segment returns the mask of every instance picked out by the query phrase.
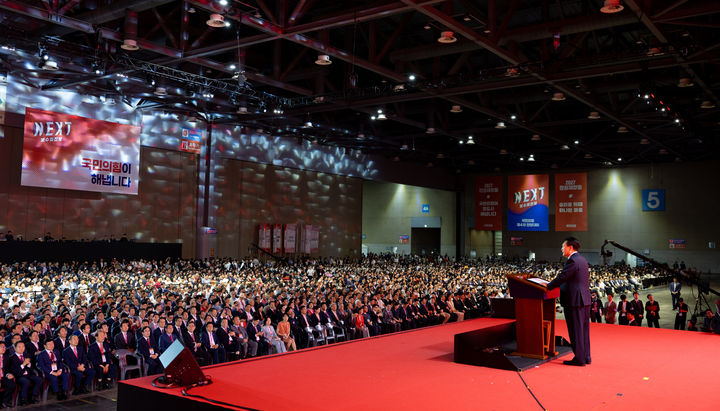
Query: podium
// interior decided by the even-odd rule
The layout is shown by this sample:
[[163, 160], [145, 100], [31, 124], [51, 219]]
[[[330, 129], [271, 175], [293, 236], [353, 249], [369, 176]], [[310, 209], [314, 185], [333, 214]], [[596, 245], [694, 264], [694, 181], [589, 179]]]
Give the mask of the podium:
[[512, 355], [543, 360], [557, 355], [558, 353], [555, 349], [555, 315], [556, 299], [560, 295], [559, 289], [548, 290], [546, 286], [547, 282], [537, 277], [524, 274], [511, 274], [507, 276], [510, 293], [514, 300], [515, 304], [517, 349]]

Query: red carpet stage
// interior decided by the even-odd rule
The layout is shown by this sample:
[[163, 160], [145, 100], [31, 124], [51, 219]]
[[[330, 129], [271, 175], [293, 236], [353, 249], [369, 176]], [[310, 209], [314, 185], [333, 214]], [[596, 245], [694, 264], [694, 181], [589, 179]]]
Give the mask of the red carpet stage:
[[[204, 372], [212, 377], [214, 384], [193, 389], [191, 393], [253, 409], [268, 410], [408, 409], [537, 410], [544, 408], [551, 410], [640, 409], [717, 409], [718, 404], [713, 386], [717, 384], [720, 367], [720, 336], [704, 333], [598, 324], [591, 324], [592, 365], [585, 367], [562, 366], [563, 357], [521, 373], [453, 363], [453, 334], [506, 323], [512, 320], [479, 319], [286, 354], [204, 368]], [[120, 382], [118, 394], [118, 411], [208, 409], [216, 406], [206, 402], [183, 397], [180, 389], [161, 390], [151, 387], [151, 377]], [[557, 321], [558, 334], [567, 337], [565, 322]]]

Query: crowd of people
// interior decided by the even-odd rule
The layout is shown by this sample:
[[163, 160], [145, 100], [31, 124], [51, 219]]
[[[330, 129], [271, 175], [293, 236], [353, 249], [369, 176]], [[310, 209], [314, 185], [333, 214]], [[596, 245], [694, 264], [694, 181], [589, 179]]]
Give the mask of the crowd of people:
[[[44, 382], [62, 400], [72, 386], [74, 395], [85, 392], [92, 386], [102, 389], [111, 386], [118, 374], [117, 354], [129, 351], [140, 358], [149, 375], [164, 372], [158, 356], [177, 340], [190, 349], [201, 365], [289, 351], [343, 340], [363, 338], [492, 314], [492, 298], [508, 298], [506, 274], [524, 272], [551, 280], [562, 267], [561, 263], [539, 263], [522, 260], [453, 260], [448, 258], [386, 255], [372, 255], [358, 259], [303, 259], [261, 262], [256, 259], [172, 260], [157, 261], [33, 262], [0, 265], [2, 303], [0, 307], [0, 336], [6, 344], [0, 344], [1, 404], [10, 405], [16, 390], [20, 404], [37, 401]], [[650, 268], [636, 269], [625, 267], [591, 267], [591, 283], [596, 297], [639, 290], [646, 279], [661, 279], [661, 273]], [[620, 323], [631, 322], [643, 303], [632, 302], [634, 309], [621, 302], [617, 309]], [[607, 320], [607, 307], [595, 299], [593, 307], [599, 307]], [[652, 304], [645, 304], [645, 313], [653, 312]]]

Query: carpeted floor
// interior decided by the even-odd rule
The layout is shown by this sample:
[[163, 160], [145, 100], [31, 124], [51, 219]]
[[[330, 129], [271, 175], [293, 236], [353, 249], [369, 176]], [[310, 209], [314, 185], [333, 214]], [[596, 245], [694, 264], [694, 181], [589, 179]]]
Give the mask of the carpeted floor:
[[[591, 325], [592, 365], [582, 368], [565, 366], [560, 359], [521, 373], [456, 364], [452, 362], [454, 334], [510, 321], [499, 319], [479, 319], [469, 321], [283, 355], [279, 355], [204, 369], [215, 380], [211, 386], [194, 389], [193, 393], [248, 407], [265, 410], [409, 409], [437, 410], [441, 409], [526, 410], [541, 409], [558, 410], [589, 410], [610, 408], [685, 409], [690, 402], [696, 410], [718, 409], [711, 393], [700, 394], [716, 379], [720, 364], [720, 335], [598, 324]], [[695, 374], [687, 375], [687, 361], [702, 365]], [[149, 387], [149, 378], [129, 380], [129, 384]], [[558, 321], [558, 334], [567, 336], [564, 321]], [[181, 395], [179, 390], [162, 390], [169, 394]], [[118, 398], [119, 404], [133, 399]], [[522, 376], [537, 401], [522, 381]]]

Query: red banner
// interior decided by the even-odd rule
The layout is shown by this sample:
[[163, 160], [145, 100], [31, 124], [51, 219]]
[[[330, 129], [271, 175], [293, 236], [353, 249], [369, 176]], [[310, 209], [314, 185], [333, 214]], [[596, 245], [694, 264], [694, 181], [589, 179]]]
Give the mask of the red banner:
[[494, 176], [490, 177], [480, 177], [476, 178], [475, 198], [475, 230], [502, 230], [502, 214], [501, 210], [502, 188], [502, 176]]
[[588, 231], [587, 216], [587, 173], [570, 173], [568, 174], [555, 174], [555, 231]]

